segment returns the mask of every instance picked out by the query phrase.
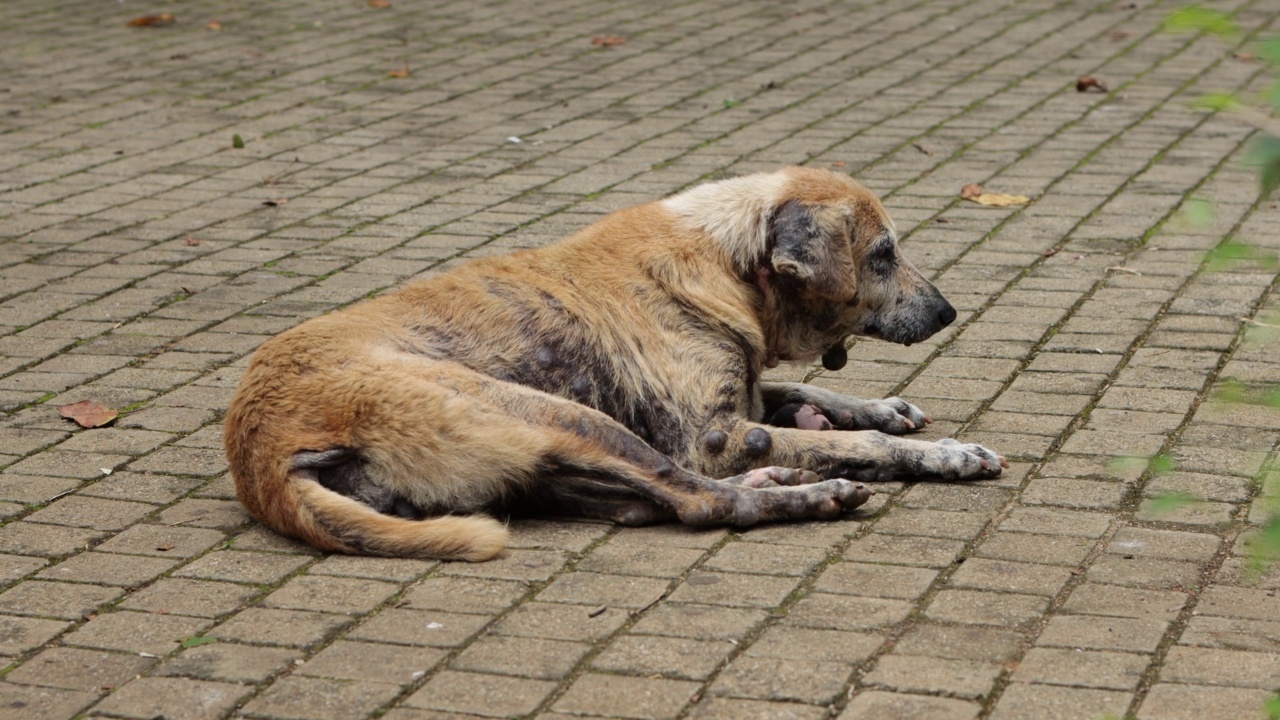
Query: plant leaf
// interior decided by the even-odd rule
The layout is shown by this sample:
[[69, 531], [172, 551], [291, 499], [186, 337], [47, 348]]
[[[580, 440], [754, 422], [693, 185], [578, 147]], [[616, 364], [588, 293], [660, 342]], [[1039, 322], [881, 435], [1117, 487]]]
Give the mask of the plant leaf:
[[1246, 157], [1246, 164], [1259, 167], [1260, 190], [1262, 199], [1267, 199], [1276, 188], [1280, 186], [1280, 138], [1268, 135], [1258, 135], [1250, 143]]
[[206, 636], [193, 635], [184, 639], [181, 643], [182, 649], [187, 649], [204, 645], [218, 642], [217, 638]]
[[1196, 5], [1192, 5], [1175, 12], [1166, 19], [1163, 25], [1163, 29], [1170, 32], [1190, 32], [1201, 31], [1225, 37], [1237, 35], [1239, 31], [1233, 19], [1229, 14]]
[[1209, 93], [1198, 98], [1192, 102], [1192, 106], [1196, 108], [1216, 111], [1229, 110], [1240, 104], [1238, 99], [1233, 93], [1216, 92], [1218, 93]]
[[80, 426], [86, 428], [95, 428], [108, 424], [118, 416], [118, 412], [94, 402], [86, 400], [75, 403], [61, 406], [58, 409], [61, 416], [71, 420]]
[[1181, 508], [1200, 503], [1199, 499], [1185, 493], [1176, 492], [1158, 494], [1150, 498], [1146, 509], [1153, 514], [1165, 514]]

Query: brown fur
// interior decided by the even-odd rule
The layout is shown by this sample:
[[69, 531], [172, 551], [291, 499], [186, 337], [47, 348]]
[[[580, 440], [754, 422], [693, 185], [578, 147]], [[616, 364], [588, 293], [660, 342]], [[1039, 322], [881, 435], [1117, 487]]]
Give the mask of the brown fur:
[[911, 344], [937, 331], [956, 316], [942, 297], [898, 252], [891, 222], [876, 198], [844, 175], [795, 168], [701, 186], [674, 197], [611, 214], [565, 241], [545, 248], [478, 260], [447, 273], [302, 324], [263, 344], [252, 360], [227, 415], [226, 447], [239, 498], [264, 525], [323, 549], [343, 552], [485, 560], [501, 552], [508, 532], [486, 513], [552, 509], [635, 524], [677, 518], [689, 523], [749, 525], [759, 522], [832, 517], [865, 501], [871, 492], [857, 480], [885, 479], [901, 474], [933, 474], [955, 479], [998, 475], [1003, 460], [985, 448], [948, 441], [929, 443], [892, 437], [929, 422], [917, 408], [900, 400], [861, 401], [805, 385], [758, 382], [759, 372], [782, 361], [809, 361], [858, 334]]

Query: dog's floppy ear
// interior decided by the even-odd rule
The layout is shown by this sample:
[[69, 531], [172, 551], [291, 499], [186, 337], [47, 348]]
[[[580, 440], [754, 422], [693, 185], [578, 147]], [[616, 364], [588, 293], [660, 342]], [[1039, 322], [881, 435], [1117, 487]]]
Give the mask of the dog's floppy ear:
[[832, 234], [824, 229], [814, 209], [796, 200], [788, 200], [776, 210], [771, 220], [770, 230], [772, 251], [771, 260], [773, 268], [779, 274], [793, 278], [811, 290], [825, 297], [847, 301], [855, 295], [856, 272], [847, 240], [838, 233]]

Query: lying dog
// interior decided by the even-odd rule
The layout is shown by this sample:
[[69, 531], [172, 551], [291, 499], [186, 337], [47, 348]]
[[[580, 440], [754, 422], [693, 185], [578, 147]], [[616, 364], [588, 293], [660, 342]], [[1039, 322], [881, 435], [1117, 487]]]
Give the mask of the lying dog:
[[919, 409], [897, 398], [866, 402], [805, 384], [761, 382], [759, 373], [784, 361], [822, 360], [832, 370], [845, 364], [844, 343], [851, 334], [911, 345], [953, 322], [956, 311], [900, 253], [890, 220], [876, 197], [848, 177], [815, 169], [792, 168], [702, 185], [664, 200], [614, 213], [561, 243], [500, 257], [482, 259], [385, 296], [307, 322], [263, 344], [252, 359], [226, 418], [226, 448], [239, 497], [252, 514], [275, 530], [337, 552], [484, 560], [499, 554], [508, 537], [504, 525], [483, 513], [540, 508], [639, 525], [675, 518], [687, 523], [747, 526], [762, 522], [832, 518], [868, 500], [866, 482], [913, 474], [965, 480], [999, 475], [1004, 458], [979, 445], [894, 438], [931, 422]]

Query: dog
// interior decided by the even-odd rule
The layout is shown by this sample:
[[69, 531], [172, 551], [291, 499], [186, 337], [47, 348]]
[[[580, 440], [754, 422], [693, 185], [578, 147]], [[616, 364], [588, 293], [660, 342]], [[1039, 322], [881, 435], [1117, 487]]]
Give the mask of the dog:
[[1000, 455], [980, 445], [896, 437], [932, 422], [920, 409], [898, 398], [864, 401], [805, 384], [762, 381], [761, 371], [788, 362], [844, 366], [849, 336], [873, 337], [905, 345], [924, 340], [956, 319], [956, 310], [900, 253], [892, 222], [876, 196], [847, 176], [817, 169], [789, 168], [699, 185], [668, 198], [610, 214], [572, 237], [546, 247], [483, 259], [302, 324], [265, 342], [253, 356], [226, 416], [225, 445], [239, 500], [263, 524], [324, 550], [348, 553], [483, 561], [500, 553], [508, 538], [507, 528], [491, 514], [550, 511], [637, 525], [666, 521], [743, 527], [769, 522], [835, 518], [870, 498], [866, 483], [906, 475], [958, 480], [996, 477], [1007, 464]]

